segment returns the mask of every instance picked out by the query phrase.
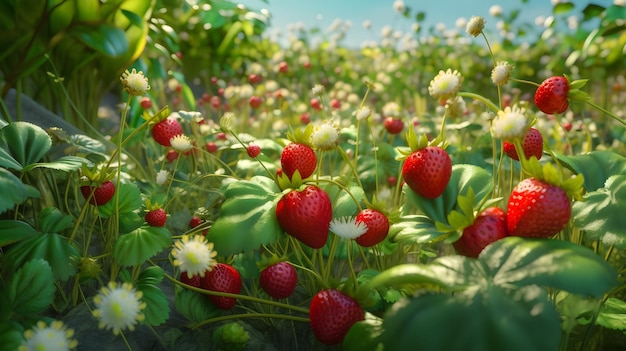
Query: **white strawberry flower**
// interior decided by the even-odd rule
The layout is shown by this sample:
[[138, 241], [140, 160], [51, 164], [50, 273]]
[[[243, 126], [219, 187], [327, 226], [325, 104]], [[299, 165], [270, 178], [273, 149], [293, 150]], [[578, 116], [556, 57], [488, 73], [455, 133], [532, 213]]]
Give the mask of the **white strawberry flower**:
[[194, 235], [191, 240], [189, 235], [184, 235], [180, 240], [176, 242], [172, 251], [172, 255], [174, 258], [173, 264], [180, 267], [181, 272], [187, 272], [188, 276], [200, 275], [203, 278], [206, 271], [210, 271], [216, 264], [215, 256], [217, 256], [217, 252], [213, 248], [213, 243], [207, 242], [205, 237], [201, 235]]
[[131, 96], [137, 96], [144, 95], [150, 88], [149, 84], [148, 79], [144, 76], [142, 71], [137, 72], [136, 69], [133, 68], [131, 72], [127, 70], [123, 73], [120, 79], [122, 83], [124, 90], [128, 92]]
[[25, 340], [18, 350], [21, 351], [67, 351], [76, 348], [77, 344], [77, 340], [73, 339], [74, 333], [73, 329], [66, 328], [62, 322], [56, 320], [51, 322], [49, 326], [44, 322], [40, 321], [33, 327], [24, 333]]
[[99, 321], [99, 328], [102, 328], [113, 331], [114, 335], [118, 335], [122, 331], [127, 329], [133, 332], [136, 324], [142, 321], [145, 317], [142, 311], [147, 305], [141, 299], [143, 295], [141, 291], [136, 291], [131, 283], [123, 283], [121, 286], [115, 282], [110, 282], [107, 287], [103, 287], [98, 295], [94, 298], [94, 302], [97, 308], [92, 313]]
[[512, 107], [508, 106], [504, 110], [500, 110], [492, 122], [491, 130], [494, 137], [506, 140], [511, 140], [517, 138], [523, 138], [528, 128], [527, 126], [528, 120], [525, 109], [517, 106]]
[[355, 217], [341, 217], [333, 219], [330, 223], [330, 230], [338, 236], [346, 240], [355, 239], [367, 232], [367, 225], [363, 222], [356, 222]]
[[191, 142], [190, 138], [182, 134], [180, 134], [175, 136], [170, 139], [170, 143], [173, 149], [178, 152], [181, 153], [188, 151], [194, 146]]
[[447, 69], [446, 71], [440, 70], [438, 74], [431, 81], [428, 89], [431, 96], [436, 99], [443, 100], [450, 98], [456, 95], [459, 90], [464, 79], [460, 73], [456, 70]]
[[472, 16], [466, 26], [466, 32], [474, 37], [476, 37], [481, 34], [485, 26], [486, 21], [485, 21], [483, 17], [477, 16]]
[[492, 82], [496, 85], [502, 85], [507, 84], [511, 77], [514, 67], [513, 65], [505, 61], [502, 61], [497, 63], [495, 67], [492, 70], [491, 74], [491, 78]]

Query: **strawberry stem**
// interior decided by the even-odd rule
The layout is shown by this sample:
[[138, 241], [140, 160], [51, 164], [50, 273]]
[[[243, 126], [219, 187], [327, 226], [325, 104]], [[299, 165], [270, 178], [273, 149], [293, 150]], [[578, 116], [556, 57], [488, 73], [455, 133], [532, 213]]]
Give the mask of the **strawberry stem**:
[[611, 112], [602, 107], [591, 101], [585, 101], [585, 103], [589, 104], [589, 105], [597, 110], [606, 114], [610, 117], [624, 126], [626, 126], [626, 122], [621, 119], [617, 116]]
[[239, 314], [225, 315], [208, 319], [204, 321], [193, 326], [192, 328], [195, 329], [199, 328], [205, 325], [217, 322], [234, 319], [253, 318], [269, 318], [282, 319], [296, 321], [301, 322], [310, 323], [309, 318], [305, 317], [301, 317], [282, 314], [262, 313], [256, 313], [254, 314], [246, 313]]
[[475, 93], [467, 92], [459, 92], [457, 96], [472, 98], [480, 101], [484, 104], [491, 110], [495, 113], [497, 113], [500, 109], [490, 100], [481, 95]]

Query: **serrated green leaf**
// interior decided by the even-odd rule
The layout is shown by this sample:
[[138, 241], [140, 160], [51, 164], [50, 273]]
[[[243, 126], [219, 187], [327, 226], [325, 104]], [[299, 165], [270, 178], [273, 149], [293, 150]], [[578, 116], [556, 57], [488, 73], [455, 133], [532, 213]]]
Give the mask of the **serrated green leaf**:
[[572, 214], [574, 226], [586, 232], [587, 239], [592, 240], [599, 240], [605, 245], [610, 246], [614, 245], [618, 249], [626, 249], [626, 216], [623, 215], [626, 213], [626, 175], [610, 176], [606, 182], [605, 187], [589, 192], [584, 195], [584, 202], [574, 202], [572, 209]]
[[141, 272], [137, 280], [137, 284], [148, 284], [157, 285], [163, 280], [164, 276], [164, 270], [157, 266], [150, 266]]
[[120, 183], [120, 189], [116, 189], [116, 194], [113, 199], [105, 204], [98, 207], [99, 214], [103, 218], [107, 218], [116, 213], [116, 197], [119, 196], [119, 205], [118, 209], [120, 214], [124, 213], [137, 211], [143, 205], [140, 188], [135, 184], [129, 183]]
[[38, 198], [40, 195], [39, 191], [35, 188], [22, 182], [19, 178], [4, 168], [0, 168], [0, 191], [2, 192], [2, 196], [0, 196], [0, 213], [2, 213], [25, 201], [30, 197]]
[[226, 256], [244, 251], [256, 249], [262, 245], [275, 241], [280, 237], [282, 231], [276, 219], [275, 210], [276, 204], [279, 198], [280, 191], [272, 179], [261, 176], [256, 176], [248, 180], [239, 181], [228, 184], [224, 192], [225, 201], [221, 207], [220, 214], [207, 235], [208, 240], [214, 243], [215, 249], [219, 255]]
[[131, 266], [143, 263], [147, 260], [163, 250], [171, 243], [171, 236], [169, 230], [164, 227], [154, 227], [146, 225], [138, 228], [127, 234], [122, 235], [116, 240], [113, 251], [113, 256], [116, 262], [122, 266]]
[[[386, 314], [382, 325], [384, 332], [378, 340], [383, 344], [385, 350], [428, 350], [467, 351], [498, 351], [502, 350], [521, 351], [533, 350], [542, 351], [556, 350], [559, 344], [561, 333], [559, 316], [544, 290], [535, 286], [529, 286], [521, 289], [511, 290], [493, 287], [489, 291], [475, 290], [450, 296], [441, 294], [423, 295], [413, 299], [405, 299], [396, 303]], [[442, 327], [455, 325], [460, 321], [472, 321], [459, 328], [454, 328], [454, 337], [451, 337], [451, 329]]]
[[36, 230], [26, 222], [15, 220], [0, 220], [0, 247], [2, 247], [28, 238], [33, 236], [37, 234]]
[[50, 136], [40, 127], [28, 122], [12, 122], [0, 130], [0, 145], [14, 160], [18, 162], [21, 167], [16, 170], [20, 170], [33, 163], [40, 161], [46, 153], [50, 150], [52, 143]]
[[617, 274], [614, 268], [588, 248], [567, 241], [557, 240], [534, 239], [518, 237], [506, 237], [495, 242], [485, 248], [479, 255], [479, 260], [485, 263], [493, 280], [494, 284], [501, 286], [520, 286], [535, 285], [554, 288], [585, 296], [600, 297], [617, 283]]
[[53, 274], [50, 265], [44, 259], [34, 259], [25, 263], [15, 272], [7, 286], [8, 299], [13, 307], [14, 312], [23, 315], [32, 315], [43, 312], [52, 302], [55, 290]]
[[55, 279], [66, 280], [72, 275], [76, 273], [79, 254], [78, 250], [73, 246], [68, 243], [67, 239], [55, 233], [45, 233], [31, 236], [15, 244], [7, 249], [3, 264], [3, 270], [8, 271], [15, 271], [26, 262], [37, 259], [43, 259], [47, 261], [51, 268]]
[[163, 291], [153, 284], [137, 283], [136, 286], [137, 290], [143, 292], [142, 301], [146, 304], [146, 308], [142, 311], [145, 317], [141, 324], [152, 326], [157, 326], [163, 324], [168, 319], [170, 310], [167, 297], [163, 292]]
[[210, 301], [205, 295], [197, 293], [193, 291], [181, 288], [176, 288], [175, 305], [178, 312], [179, 312], [193, 323], [199, 323], [205, 320], [221, 315], [222, 311], [213, 304]]
[[69, 215], [65, 215], [58, 209], [54, 207], [49, 207], [44, 209], [40, 212], [38, 216], [39, 226], [40, 231], [44, 233], [58, 233], [70, 227], [73, 220], [73, 217]]
[[430, 243], [439, 241], [444, 239], [447, 230], [441, 231], [431, 219], [423, 215], [408, 215], [406, 216], [402, 216], [397, 223], [392, 223], [390, 227], [388, 237], [394, 242], [411, 244]]
[[366, 316], [365, 320], [355, 323], [350, 329], [343, 340], [341, 350], [348, 351], [382, 351], [382, 346], [377, 340], [384, 330], [382, 327], [383, 321], [382, 319], [368, 313]]
[[34, 163], [27, 166], [23, 168], [22, 172], [27, 172], [33, 169], [38, 168], [43, 168], [52, 169], [60, 171], [67, 172], [75, 171], [79, 169], [84, 165], [91, 166], [92, 162], [84, 158], [76, 156], [64, 156], [54, 161], [39, 163]]
[[582, 155], [567, 156], [563, 155], [557, 155], [557, 158], [567, 167], [577, 174], [582, 174], [584, 178], [584, 187], [589, 192], [602, 188], [609, 177], [613, 175], [619, 175], [626, 174], [626, 158], [612, 151], [595, 151]]
[[612, 297], [607, 299], [604, 303], [596, 320], [596, 324], [606, 328], [618, 330], [626, 330], [626, 302]]

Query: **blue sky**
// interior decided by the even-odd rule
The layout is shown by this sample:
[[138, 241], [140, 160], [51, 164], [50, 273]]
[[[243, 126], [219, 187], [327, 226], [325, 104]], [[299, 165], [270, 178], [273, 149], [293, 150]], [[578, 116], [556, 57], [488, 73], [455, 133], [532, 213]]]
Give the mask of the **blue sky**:
[[[352, 28], [348, 33], [345, 44], [359, 46], [364, 40], [375, 40], [380, 38], [380, 29], [386, 25], [392, 26], [394, 30], [409, 31], [413, 22], [393, 11], [393, 0], [268, 0], [268, 4], [260, 0], [238, 0], [252, 9], [267, 8], [272, 15], [270, 32], [277, 28], [284, 32], [288, 25], [298, 22], [302, 22], [306, 28], [318, 27], [324, 32], [335, 19], [348, 20], [352, 21]], [[489, 8], [493, 5], [500, 5], [506, 14], [515, 9], [521, 9], [520, 21], [532, 23], [537, 16], [551, 16], [553, 6], [550, 0], [528, 0], [525, 4], [520, 0], [404, 0], [407, 7], [411, 8], [411, 15], [419, 11], [427, 14], [422, 26], [425, 30], [442, 22], [449, 28], [454, 28], [456, 20], [460, 17], [469, 18], [474, 15], [483, 16], [487, 21], [487, 29], [494, 27], [497, 20], [489, 16]], [[612, 0], [569, 0], [577, 6], [572, 14], [578, 14], [588, 3], [592, 2], [606, 6], [611, 4]], [[366, 20], [371, 21], [372, 27], [370, 31], [365, 31], [361, 24]]]

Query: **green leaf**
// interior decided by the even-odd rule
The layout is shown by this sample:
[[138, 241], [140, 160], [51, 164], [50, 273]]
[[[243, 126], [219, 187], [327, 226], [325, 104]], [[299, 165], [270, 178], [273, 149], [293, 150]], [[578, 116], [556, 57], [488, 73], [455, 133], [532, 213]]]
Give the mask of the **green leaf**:
[[356, 216], [358, 212], [358, 204], [362, 202], [365, 197], [365, 193], [361, 187], [353, 183], [346, 187], [348, 191], [329, 183], [329, 184], [321, 188], [326, 191], [332, 204], [332, 218], [338, 218], [347, 216], [349, 217]]
[[8, 148], [6, 145], [2, 145], [2, 147], [0, 147], [0, 167], [3, 167], [9, 169], [17, 170], [21, 170], [22, 166], [18, 161], [14, 159], [12, 155], [9, 153]]
[[256, 176], [248, 180], [243, 180], [229, 183], [224, 191], [225, 200], [221, 208], [219, 217], [212, 226], [206, 239], [214, 243], [216, 251], [223, 256], [239, 253], [243, 251], [252, 250], [276, 240], [281, 236], [282, 231], [276, 219], [275, 210], [276, 204], [279, 198], [280, 191], [272, 179], [262, 176]]
[[343, 340], [341, 350], [346, 351], [361, 351], [378, 350], [382, 351], [382, 346], [377, 340], [384, 330], [382, 327], [383, 320], [380, 318], [368, 313], [366, 316], [365, 320], [355, 323], [350, 329]]
[[164, 227], [154, 227], [146, 225], [138, 228], [127, 234], [123, 234], [116, 240], [113, 251], [113, 256], [116, 262], [122, 266], [131, 266], [143, 263], [167, 247], [171, 241], [171, 236], [169, 230]]
[[17, 323], [13, 321], [6, 321], [4, 322], [0, 322], [0, 345], [1, 345], [8, 350], [18, 350], [23, 341], [23, 331], [21, 327]]
[[67, 239], [56, 233], [45, 233], [31, 236], [30, 236], [7, 249], [2, 268], [6, 271], [16, 271], [23, 263], [36, 259], [42, 259], [47, 261], [51, 268], [55, 279], [66, 280], [77, 271], [77, 265], [79, 254], [78, 250], [73, 246], [68, 243]]
[[2, 196], [0, 196], [0, 214], [12, 208], [16, 205], [22, 203], [30, 197], [39, 198], [40, 194], [37, 189], [29, 185], [25, 184], [16, 176], [4, 168], [0, 168], [0, 192], [2, 192]]
[[448, 225], [447, 215], [453, 210], [458, 207], [457, 202], [458, 197], [462, 195], [467, 195], [470, 190], [474, 191], [474, 208], [478, 207], [483, 198], [490, 193], [493, 187], [493, 180], [491, 174], [482, 168], [472, 165], [462, 164], [458, 164], [453, 166], [451, 178], [447, 186], [442, 195], [434, 199], [428, 199], [421, 196], [412, 191], [408, 186], [404, 186], [404, 192], [407, 198], [407, 203], [418, 209], [421, 213], [425, 215], [435, 222], [440, 222]]
[[519, 286], [536, 285], [564, 290], [572, 293], [599, 298], [611, 288], [617, 284], [617, 274], [614, 268], [588, 248], [567, 241], [557, 240], [534, 239], [518, 237], [507, 237], [493, 243], [485, 248], [479, 255], [479, 260], [485, 263], [493, 280], [494, 284], [501, 286]]
[[609, 246], [614, 245], [617, 249], [622, 249], [626, 248], [626, 216], [623, 215], [626, 213], [626, 175], [610, 176], [606, 183], [605, 187], [584, 194], [584, 202], [574, 202], [572, 209], [572, 214], [574, 226], [586, 232], [586, 237], [590, 240], [599, 240], [605, 245]]
[[431, 243], [443, 240], [447, 234], [438, 230], [431, 219], [423, 215], [409, 215], [405, 216], [402, 216], [398, 222], [391, 224], [389, 231], [389, 237], [392, 242], [396, 242], [410, 244], [414, 244]]
[[178, 287], [176, 288], [175, 305], [177, 310], [190, 321], [194, 323], [199, 323], [205, 320], [221, 315], [222, 311], [209, 301], [206, 295], [200, 294], [196, 292]]
[[0, 248], [5, 246], [28, 238], [33, 236], [37, 234], [36, 230], [26, 222], [15, 220], [0, 220]]
[[15, 273], [7, 285], [7, 292], [8, 298], [15, 312], [22, 315], [32, 315], [40, 313], [49, 307], [53, 300], [55, 290], [53, 274], [50, 265], [44, 259], [36, 259], [27, 262], [20, 268]]
[[79, 39], [82, 43], [104, 55], [111, 57], [116, 57], [125, 54], [129, 49], [128, 41], [123, 30], [107, 23], [101, 23], [96, 26], [80, 25], [73, 26], [71, 31], [68, 32], [68, 35], [72, 35]]
[[[498, 351], [502, 350], [515, 351], [550, 351], [558, 349], [561, 333], [559, 316], [544, 290], [535, 286], [529, 286], [521, 289], [512, 290], [493, 287], [487, 291], [475, 290], [451, 296], [440, 294], [430, 294], [411, 299], [404, 299], [395, 304], [385, 315], [383, 326], [384, 332], [379, 339], [387, 350]], [[468, 321], [461, 326], [456, 327], [460, 321]]]
[[145, 317], [142, 323], [151, 326], [157, 326], [163, 324], [168, 319], [170, 310], [169, 308], [167, 296], [163, 292], [163, 291], [153, 284], [145, 283], [136, 283], [137, 290], [143, 292], [142, 301], [146, 303], [146, 308], [142, 311]]
[[[42, 159], [45, 154], [50, 150], [52, 142], [48, 134], [41, 128], [31, 123], [25, 122], [13, 122], [4, 127], [0, 132], [0, 146], [21, 166], [15, 170], [21, 170], [25, 167]], [[2, 159], [12, 164], [11, 160], [6, 160], [6, 155]]]
[[148, 284], [157, 285], [162, 281], [164, 277], [164, 273], [163, 269], [157, 266], [150, 266], [141, 272], [137, 280], [137, 284]]
[[[118, 209], [120, 214], [124, 213], [133, 212], [141, 208], [142, 202], [141, 192], [138, 186], [132, 183], [122, 183], [116, 193], [119, 198], [119, 205]], [[116, 199], [115, 195], [112, 200], [103, 205], [98, 207], [99, 214], [103, 218], [107, 218], [116, 213], [116, 206], [115, 201]]]
[[577, 174], [583, 174], [584, 180], [584, 187], [589, 192], [602, 188], [609, 177], [613, 175], [626, 174], [626, 158], [612, 151], [593, 151], [587, 154], [570, 156], [557, 155], [557, 158], [567, 167]]
[[556, 4], [553, 9], [553, 13], [557, 15], [560, 14], [566, 13], [571, 11], [575, 6], [573, 3], [569, 2], [561, 2], [557, 4]]
[[626, 302], [623, 301], [616, 298], [611, 297], [606, 300], [601, 309], [596, 320], [596, 324], [606, 328], [618, 330], [626, 330]]
[[73, 219], [73, 217], [69, 215], [65, 215], [58, 209], [53, 207], [49, 207], [44, 209], [40, 212], [38, 216], [39, 226], [40, 231], [44, 233], [58, 233], [70, 227]]
[[596, 4], [588, 4], [583, 10], [582, 12], [584, 16], [582, 21], [585, 21], [596, 18], [601, 16], [605, 9], [604, 7]]
[[64, 156], [54, 161], [39, 163], [34, 163], [27, 166], [22, 169], [23, 172], [27, 172], [35, 168], [44, 168], [57, 170], [65, 172], [69, 172], [78, 170], [84, 165], [91, 166], [92, 162], [82, 157], [74, 156]]

